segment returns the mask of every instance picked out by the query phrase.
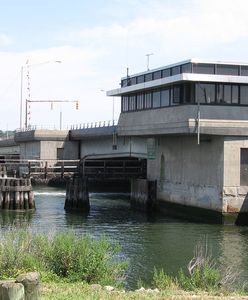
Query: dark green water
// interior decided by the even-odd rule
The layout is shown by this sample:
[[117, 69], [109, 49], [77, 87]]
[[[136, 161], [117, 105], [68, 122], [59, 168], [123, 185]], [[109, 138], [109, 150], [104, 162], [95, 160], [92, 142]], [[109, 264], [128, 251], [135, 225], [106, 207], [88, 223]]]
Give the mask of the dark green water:
[[195, 245], [200, 241], [208, 241], [208, 245], [217, 261], [223, 268], [231, 265], [236, 267], [240, 272], [240, 281], [248, 280], [248, 227], [243, 227], [193, 223], [171, 218], [164, 216], [157, 216], [149, 217], [141, 213], [138, 213], [131, 210], [127, 198], [122, 195], [112, 194], [91, 194], [90, 200], [91, 204], [91, 210], [89, 215], [85, 216], [77, 214], [66, 213], [64, 210], [65, 191], [46, 187], [35, 191], [36, 211], [32, 214], [12, 212], [1, 212], [0, 217], [1, 231], [12, 224], [22, 227], [24, 223], [27, 223], [36, 230], [41, 231], [62, 231], [72, 227], [78, 234], [87, 233], [97, 236], [104, 234], [113, 240], [118, 241], [122, 247], [122, 251], [121, 256], [129, 261], [126, 283], [128, 287], [134, 288], [139, 278], [146, 282], [150, 282], [154, 266], [158, 268], [162, 268], [170, 274], [176, 274], [180, 268], [185, 268], [189, 260], [192, 258]]

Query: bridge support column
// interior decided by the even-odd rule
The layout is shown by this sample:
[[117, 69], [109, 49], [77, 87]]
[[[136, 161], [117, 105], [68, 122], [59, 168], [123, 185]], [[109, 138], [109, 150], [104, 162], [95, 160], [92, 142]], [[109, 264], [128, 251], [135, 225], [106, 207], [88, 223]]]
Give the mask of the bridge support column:
[[150, 181], [146, 179], [132, 179], [131, 186], [131, 207], [135, 209], [144, 211], [148, 212], [152, 211], [156, 209], [156, 198], [157, 182], [155, 181]]
[[66, 196], [64, 209], [67, 211], [82, 212], [88, 212], [90, 208], [89, 200], [88, 185], [88, 181], [86, 177], [74, 177], [70, 179], [71, 180], [67, 183], [66, 192]]

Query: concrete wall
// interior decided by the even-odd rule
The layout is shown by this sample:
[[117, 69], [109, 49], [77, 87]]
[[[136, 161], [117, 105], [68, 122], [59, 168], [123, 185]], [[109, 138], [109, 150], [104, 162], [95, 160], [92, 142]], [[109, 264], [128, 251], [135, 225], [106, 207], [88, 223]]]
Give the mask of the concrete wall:
[[248, 148], [248, 137], [226, 137], [224, 141], [224, 177], [223, 194], [223, 198], [224, 208], [226, 212], [248, 212], [248, 201], [247, 197], [248, 193], [248, 186], [240, 186], [240, 148]]
[[[125, 135], [132, 136], [168, 134], [186, 134], [190, 133], [193, 134], [197, 132], [197, 126], [196, 122], [198, 109], [197, 105], [182, 105], [178, 106], [175, 106], [131, 112], [121, 113], [118, 124], [117, 131], [119, 135]], [[200, 105], [201, 119], [201, 133], [215, 135], [248, 135], [248, 123], [247, 119], [248, 111], [248, 107], [207, 105]]]
[[57, 148], [64, 148], [64, 142], [62, 141], [41, 141], [40, 144], [40, 159], [45, 160], [56, 160], [57, 158]]
[[74, 160], [79, 159], [80, 157], [79, 148], [80, 142], [78, 141], [66, 141], [64, 144], [64, 155], [63, 159]]
[[156, 160], [148, 160], [148, 180], [158, 180], [157, 198], [161, 201], [168, 201], [174, 203], [219, 211], [222, 211], [222, 201], [221, 197], [223, 181], [223, 137], [212, 137], [198, 145], [195, 137], [187, 136], [169, 137], [171, 136], [164, 136], [156, 139]]
[[137, 137], [117, 137], [117, 149], [115, 150], [112, 149], [113, 141], [113, 137], [112, 136], [108, 137], [93, 139], [89, 139], [81, 141], [81, 150], [80, 157], [82, 158], [89, 155], [95, 156], [96, 155], [100, 157], [110, 157], [117, 156], [121, 157], [130, 155], [134, 157], [146, 157], [147, 150], [146, 147], [146, 139]]
[[40, 159], [40, 143], [39, 141], [36, 141], [32, 142], [28, 142], [20, 143], [20, 158], [23, 159]]

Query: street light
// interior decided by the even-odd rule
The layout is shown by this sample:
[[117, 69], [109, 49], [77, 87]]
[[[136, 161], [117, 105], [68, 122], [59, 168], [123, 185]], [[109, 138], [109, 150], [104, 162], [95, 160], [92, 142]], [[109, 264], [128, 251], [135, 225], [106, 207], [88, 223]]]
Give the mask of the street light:
[[[25, 66], [27, 68], [31, 66], [31, 67], [45, 64], [52, 63], [61, 63], [63, 62], [59, 60], [51, 61], [47, 61], [39, 63], [29, 65], [29, 60], [27, 60], [26, 64], [21, 66], [21, 79], [20, 96], [20, 130], [22, 129], [23, 117], [23, 75]], [[27, 126], [26, 121], [25, 123], [25, 129]]]

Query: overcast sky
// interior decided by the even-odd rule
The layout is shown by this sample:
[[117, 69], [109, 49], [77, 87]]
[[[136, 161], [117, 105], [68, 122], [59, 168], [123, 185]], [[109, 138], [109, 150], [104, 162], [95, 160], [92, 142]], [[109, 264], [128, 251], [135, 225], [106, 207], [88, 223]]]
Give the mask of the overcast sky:
[[[32, 103], [30, 121], [32, 125], [54, 126], [59, 127], [60, 115], [61, 110], [63, 127], [86, 122], [111, 120], [113, 99], [105, 96], [105, 91], [119, 87], [120, 77], [125, 76], [127, 66], [130, 74], [146, 71], [148, 53], [155, 53], [150, 58], [150, 69], [191, 58], [199, 58], [229, 61], [248, 62], [248, 0], [242, 0], [127, 0], [122, 1], [116, 0], [44, 0], [40, 1], [28, 0], [0, 0], [0, 100], [1, 106], [0, 129], [5, 130], [18, 128], [20, 123], [21, 69], [23, 65], [23, 103], [28, 96], [26, 64], [27, 59], [30, 65], [30, 87], [32, 100], [78, 100], [80, 108], [77, 112], [73, 103], [55, 104], [53, 110], [46, 103]], [[117, 119], [120, 111], [120, 99], [115, 97], [115, 119]], [[54, 63], [58, 59], [63, 63]]]

